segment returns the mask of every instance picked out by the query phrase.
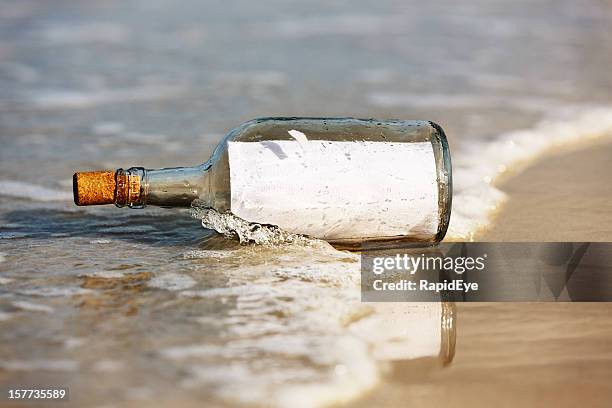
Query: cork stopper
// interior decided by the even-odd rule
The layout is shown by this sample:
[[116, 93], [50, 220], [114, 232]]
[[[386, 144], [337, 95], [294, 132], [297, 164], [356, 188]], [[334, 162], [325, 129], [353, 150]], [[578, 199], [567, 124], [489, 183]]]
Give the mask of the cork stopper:
[[115, 203], [116, 180], [115, 175], [115, 171], [96, 171], [94, 172], [81, 172], [73, 174], [73, 191], [75, 204], [79, 206], [111, 204]]

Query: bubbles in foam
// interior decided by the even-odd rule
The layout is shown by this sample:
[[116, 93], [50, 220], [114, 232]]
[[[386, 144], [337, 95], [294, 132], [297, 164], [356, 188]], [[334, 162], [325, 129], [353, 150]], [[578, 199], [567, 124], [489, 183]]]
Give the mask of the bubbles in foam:
[[184, 259], [200, 259], [219, 258], [217, 259], [227, 258], [232, 256], [232, 251], [216, 250], [192, 250], [186, 251], [183, 255]]
[[317, 243], [317, 240], [301, 235], [287, 232], [275, 226], [252, 223], [246, 221], [230, 213], [221, 213], [213, 209], [204, 207], [202, 203], [196, 200], [192, 205], [192, 209], [191, 213], [194, 218], [201, 219], [203, 228], [213, 229], [218, 232], [229, 238], [238, 238], [241, 244], [251, 243], [274, 246], [285, 244], [312, 245]]

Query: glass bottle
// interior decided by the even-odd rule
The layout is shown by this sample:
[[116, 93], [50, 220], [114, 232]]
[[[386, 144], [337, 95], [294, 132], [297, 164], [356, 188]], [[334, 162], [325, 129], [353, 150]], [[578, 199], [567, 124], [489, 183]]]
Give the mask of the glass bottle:
[[395, 364], [404, 365], [412, 371], [416, 368], [411, 362], [418, 360], [421, 368], [449, 365], [454, 358], [456, 348], [457, 314], [455, 302], [385, 302], [369, 303], [374, 310], [371, 315], [364, 317], [348, 326], [351, 333], [361, 337], [369, 343], [375, 358], [379, 361], [391, 362]]
[[253, 119], [230, 131], [217, 147], [209, 160], [200, 166], [159, 169], [130, 168], [113, 171], [75, 173], [73, 180], [75, 204], [80, 205], [115, 204], [119, 207], [142, 208], [147, 205], [166, 207], [190, 207], [194, 201], [223, 213], [229, 212], [249, 222], [277, 226], [289, 232], [321, 238], [342, 246], [369, 245], [375, 247], [395, 242], [437, 243], [444, 237], [450, 218], [452, 190], [450, 152], [442, 127], [428, 121], [383, 120], [344, 118], [276, 118]]

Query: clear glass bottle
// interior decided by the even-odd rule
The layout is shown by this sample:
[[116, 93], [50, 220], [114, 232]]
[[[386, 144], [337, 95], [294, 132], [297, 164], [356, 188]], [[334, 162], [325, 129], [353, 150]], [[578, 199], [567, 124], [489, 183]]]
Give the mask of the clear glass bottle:
[[425, 369], [429, 367], [448, 366], [454, 358], [456, 348], [457, 314], [455, 302], [384, 302], [368, 303], [375, 310], [371, 315], [364, 317], [353, 323], [348, 327], [352, 334], [362, 337], [370, 344], [371, 350], [376, 360], [388, 362], [403, 366], [414, 372], [415, 368], [415, 359], [419, 363], [418, 367]]
[[450, 218], [452, 190], [450, 153], [444, 131], [437, 125], [428, 121], [383, 120], [343, 118], [257, 118], [245, 123], [229, 132], [206, 163], [196, 167], [183, 167], [152, 170], [136, 167], [109, 172], [75, 173], [73, 180], [76, 205], [115, 204], [119, 207], [142, 208], [147, 205], [166, 207], [190, 207], [194, 201], [221, 212], [229, 212], [249, 222], [275, 225], [287, 231], [322, 238], [339, 245], [349, 247], [366, 243], [372, 247], [395, 242], [437, 243], [444, 237]]

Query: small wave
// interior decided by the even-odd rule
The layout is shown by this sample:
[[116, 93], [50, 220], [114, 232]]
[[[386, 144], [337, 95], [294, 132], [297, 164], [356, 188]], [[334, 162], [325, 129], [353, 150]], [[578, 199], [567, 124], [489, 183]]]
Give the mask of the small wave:
[[472, 143], [462, 147], [453, 153], [453, 205], [450, 225], [446, 237], [458, 240], [472, 239], [477, 231], [487, 226], [493, 212], [506, 200], [506, 195], [493, 185], [499, 177], [513, 167], [534, 159], [553, 148], [565, 146], [580, 142], [612, 136], [612, 107], [594, 107], [589, 108], [573, 108], [555, 112], [530, 129], [513, 131], [501, 134], [491, 140]]
[[26, 182], [11, 180], [0, 180], [0, 195], [18, 198], [24, 198], [36, 201], [41, 201], [45, 202], [52, 201], [67, 201], [72, 199], [72, 193], [68, 191], [57, 190]]
[[251, 223], [240, 218], [230, 213], [221, 213], [213, 209], [205, 207], [202, 203], [197, 200], [192, 205], [191, 213], [194, 218], [200, 219], [204, 228], [213, 229], [218, 232], [229, 238], [238, 238], [241, 244], [255, 243], [261, 245], [276, 246], [286, 244], [294, 244], [307, 246], [317, 244], [318, 240], [301, 235], [287, 232], [281, 229], [276, 226]]

